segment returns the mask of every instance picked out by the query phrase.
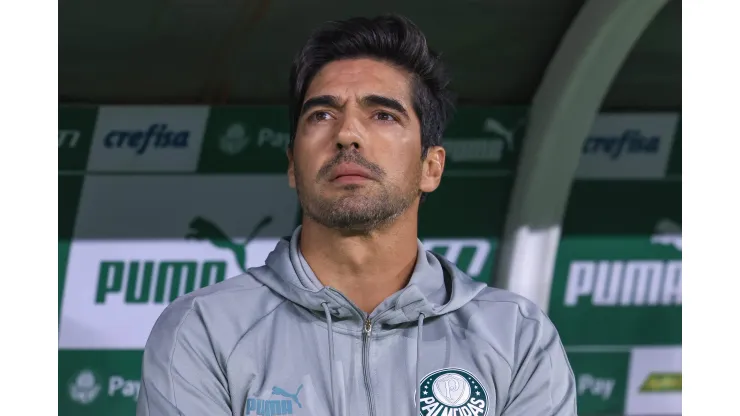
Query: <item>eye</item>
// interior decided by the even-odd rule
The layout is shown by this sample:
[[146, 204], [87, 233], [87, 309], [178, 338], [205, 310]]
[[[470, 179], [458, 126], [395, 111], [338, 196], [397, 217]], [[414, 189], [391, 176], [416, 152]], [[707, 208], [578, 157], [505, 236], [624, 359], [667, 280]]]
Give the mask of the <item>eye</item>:
[[331, 114], [329, 112], [323, 111], [317, 111], [313, 113], [308, 117], [308, 121], [313, 122], [319, 122], [328, 120], [332, 118]]
[[398, 120], [395, 116], [387, 112], [382, 112], [382, 111], [374, 114], [374, 118], [382, 122], [397, 122]]

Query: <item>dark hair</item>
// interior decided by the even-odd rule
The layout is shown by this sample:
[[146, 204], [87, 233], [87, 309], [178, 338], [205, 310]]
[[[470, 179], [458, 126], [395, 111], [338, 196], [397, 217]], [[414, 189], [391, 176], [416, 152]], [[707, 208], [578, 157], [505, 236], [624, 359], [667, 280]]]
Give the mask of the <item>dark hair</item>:
[[395, 15], [384, 15], [373, 18], [352, 18], [347, 20], [329, 22], [313, 33], [295, 58], [291, 69], [290, 80], [290, 137], [289, 148], [293, 147], [299, 117], [307, 89], [315, 75], [328, 63], [339, 60], [364, 57], [381, 60], [408, 71], [412, 74], [413, 109], [420, 121], [421, 129], [422, 157], [426, 155], [428, 149], [432, 146], [441, 145], [444, 130], [454, 111], [454, 99], [448, 88], [450, 82], [439, 56], [428, 47], [425, 36], [415, 24], [406, 18]]

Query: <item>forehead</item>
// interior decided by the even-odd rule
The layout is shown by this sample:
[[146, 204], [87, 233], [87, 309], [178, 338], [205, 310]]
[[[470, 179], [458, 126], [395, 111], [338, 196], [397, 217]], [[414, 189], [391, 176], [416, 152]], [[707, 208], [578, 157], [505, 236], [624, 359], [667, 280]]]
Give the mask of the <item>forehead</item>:
[[371, 59], [363, 58], [334, 61], [326, 65], [319, 71], [311, 82], [305, 96], [304, 101], [314, 96], [325, 95], [333, 95], [341, 98], [360, 97], [372, 94], [391, 97], [407, 103], [411, 101], [410, 81], [411, 77], [408, 72], [387, 63]]

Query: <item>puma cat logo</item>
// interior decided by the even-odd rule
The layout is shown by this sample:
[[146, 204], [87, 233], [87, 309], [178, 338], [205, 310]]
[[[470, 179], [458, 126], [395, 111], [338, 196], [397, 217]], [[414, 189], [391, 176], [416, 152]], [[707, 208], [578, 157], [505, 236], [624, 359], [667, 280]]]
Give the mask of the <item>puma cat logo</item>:
[[246, 240], [242, 243], [237, 242], [232, 239], [217, 225], [213, 222], [203, 217], [199, 216], [191, 221], [189, 225], [190, 230], [186, 236], [186, 239], [194, 239], [203, 241], [207, 241], [217, 247], [225, 249], [232, 252], [238, 265], [244, 273], [247, 269], [247, 245], [260, 231], [263, 228], [272, 222], [272, 216], [265, 216], [252, 230]]
[[294, 395], [277, 386], [273, 387], [272, 392], [273, 395], [277, 395], [292, 399], [297, 404], [299, 408], [303, 408], [298, 398], [298, 396], [303, 386], [301, 384]]
[[666, 219], [662, 219], [656, 224], [654, 233], [651, 237], [651, 243], [655, 244], [672, 246], [679, 251], [682, 251], [682, 239], [681, 226], [673, 221]]

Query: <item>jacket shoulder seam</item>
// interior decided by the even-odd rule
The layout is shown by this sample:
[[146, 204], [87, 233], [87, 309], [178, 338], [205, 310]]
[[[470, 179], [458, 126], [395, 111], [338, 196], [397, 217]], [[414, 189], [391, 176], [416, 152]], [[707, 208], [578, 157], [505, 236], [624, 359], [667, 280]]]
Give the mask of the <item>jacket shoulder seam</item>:
[[229, 362], [236, 349], [243, 339], [248, 335], [251, 330], [263, 320], [269, 316], [277, 310], [281, 306], [288, 300], [283, 298], [277, 305], [268, 311], [258, 319], [254, 321], [252, 325], [244, 331], [244, 332], [235, 343], [226, 360], [226, 366]]
[[517, 302], [512, 300], [500, 300], [480, 299], [473, 299], [473, 302], [477, 302], [498, 303], [513, 303], [517, 308], [518, 313], [520, 314], [523, 319], [532, 320], [538, 322], [540, 321], [536, 318], [530, 317], [525, 315], [522, 311], [521, 305]]
[[175, 331], [174, 338], [173, 346], [170, 355], [168, 369], [168, 374], [172, 387], [172, 391], [173, 405], [177, 408], [177, 404], [174, 379], [172, 372], [174, 360], [174, 356], [178, 345], [178, 341], [181, 329], [184, 324], [186, 320], [190, 315], [194, 308], [194, 302], [190, 302], [188, 309], [183, 315]]

